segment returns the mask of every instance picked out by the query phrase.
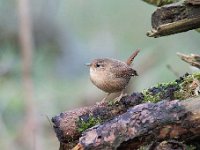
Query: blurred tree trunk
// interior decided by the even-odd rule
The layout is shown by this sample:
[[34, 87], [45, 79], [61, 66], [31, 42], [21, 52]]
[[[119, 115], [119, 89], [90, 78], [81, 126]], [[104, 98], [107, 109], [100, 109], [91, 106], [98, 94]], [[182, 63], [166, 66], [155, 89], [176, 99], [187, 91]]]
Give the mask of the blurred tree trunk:
[[20, 132], [20, 136], [21, 138], [19, 140], [24, 148], [32, 149], [36, 149], [35, 146], [35, 133], [37, 123], [35, 113], [35, 107], [33, 97], [33, 83], [31, 75], [32, 69], [33, 47], [33, 43], [32, 26], [30, 12], [29, 4], [29, 0], [18, 0], [19, 30], [19, 40], [21, 48], [22, 68], [22, 79], [24, 91], [24, 95], [25, 111], [26, 114], [22, 129], [22, 135]]

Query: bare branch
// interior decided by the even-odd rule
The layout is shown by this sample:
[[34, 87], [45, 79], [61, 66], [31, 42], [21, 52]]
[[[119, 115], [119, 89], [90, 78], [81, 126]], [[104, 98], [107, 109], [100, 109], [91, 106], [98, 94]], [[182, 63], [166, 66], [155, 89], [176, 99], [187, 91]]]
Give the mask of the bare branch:
[[196, 67], [200, 69], [200, 55], [194, 54], [189, 55], [183, 54], [178, 52], [177, 55], [184, 61], [195, 67]]
[[152, 30], [148, 32], [147, 31], [147, 36], [153, 37], [157, 37], [169, 35], [187, 31], [194, 29], [196, 29], [200, 27], [200, 5], [192, 5], [187, 3], [181, 2], [177, 2], [179, 3], [168, 4], [170, 5], [164, 5], [163, 7], [159, 7], [152, 15]]

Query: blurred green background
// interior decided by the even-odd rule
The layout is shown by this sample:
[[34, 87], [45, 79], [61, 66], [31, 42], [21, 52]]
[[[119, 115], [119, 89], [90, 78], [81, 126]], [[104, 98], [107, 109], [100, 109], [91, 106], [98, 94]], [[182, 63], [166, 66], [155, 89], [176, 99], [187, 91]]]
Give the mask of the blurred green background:
[[151, 29], [151, 14], [157, 8], [141, 1], [123, 0], [103, 0], [99, 1], [87, 0], [35, 0], [29, 2], [32, 25], [33, 42], [32, 69], [31, 76], [33, 84], [32, 102], [30, 108], [34, 110], [32, 115], [28, 115], [34, 117], [32, 127], [27, 126], [27, 119], [26, 117], [29, 112], [29, 106], [27, 106], [25, 95], [26, 90], [23, 85], [22, 66], [22, 56], [19, 39], [19, 9], [18, 4], [20, 0], [15, 1], [11, 0], [0, 0], [0, 104], [0, 149], [18, 150], [29, 149], [45, 150], [43, 149], [53, 150], [58, 149], [59, 145], [55, 134], [48, 119], [58, 114], [63, 111], [91, 104], [101, 100], [105, 95], [105, 93], [96, 88], [89, 80], [89, 69], [83, 65], [94, 58], [109, 57], [125, 60], [137, 48], [143, 49], [135, 59], [133, 67], [138, 71], [139, 75], [131, 81], [130, 92], [137, 91], [147, 88], [161, 82], [166, 82], [178, 78], [165, 66], [170, 65], [179, 75], [183, 75], [186, 71], [190, 73], [196, 71], [187, 64], [183, 62], [176, 56], [176, 52], [188, 53], [199, 53], [200, 42], [199, 33], [195, 31], [191, 31], [181, 34], [158, 38], [150, 38], [146, 36], [146, 32]]

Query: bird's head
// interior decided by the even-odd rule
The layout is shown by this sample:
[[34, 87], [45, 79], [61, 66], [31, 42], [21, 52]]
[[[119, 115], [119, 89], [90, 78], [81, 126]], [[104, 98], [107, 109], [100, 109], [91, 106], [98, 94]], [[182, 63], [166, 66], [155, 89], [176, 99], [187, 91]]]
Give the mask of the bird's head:
[[107, 59], [94, 59], [94, 61], [93, 59], [91, 63], [87, 63], [86, 66], [87, 64], [88, 68], [89, 66], [91, 71], [96, 71], [94, 72], [100, 71], [98, 72], [106, 70], [106, 67], [110, 66], [107, 64], [109, 64], [109, 60]]

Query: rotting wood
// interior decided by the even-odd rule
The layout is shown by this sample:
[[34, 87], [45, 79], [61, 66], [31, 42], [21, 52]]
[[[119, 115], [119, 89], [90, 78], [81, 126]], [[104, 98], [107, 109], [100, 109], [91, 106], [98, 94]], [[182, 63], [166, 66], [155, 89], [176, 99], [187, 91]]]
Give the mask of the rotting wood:
[[92, 128], [85, 131], [79, 141], [78, 145], [73, 149], [75, 150], [79, 149], [80, 150], [86, 149], [89, 150], [96, 149], [94, 150], [109, 149], [131, 149], [135, 150], [143, 145], [149, 144], [153, 141], [173, 139], [184, 141], [187, 141], [195, 137], [200, 135], [200, 97], [194, 98], [182, 101], [175, 100], [173, 101], [163, 101], [156, 103], [149, 103], [141, 104], [129, 109], [127, 112], [101, 125]]
[[[121, 103], [111, 104], [100, 103], [93, 106], [86, 107], [80, 108], [73, 110], [64, 112], [52, 118], [52, 121], [54, 125], [54, 129], [60, 142], [65, 143], [75, 143], [76, 145], [78, 139], [82, 132], [82, 130], [89, 128], [99, 123], [96, 121], [102, 121], [102, 122], [112, 118], [115, 116], [124, 112], [129, 108], [138, 104], [141, 103], [142, 99], [142, 94], [138, 93], [135, 93], [130, 96], [123, 97], [120, 102]], [[83, 123], [82, 128], [80, 124], [80, 123]]]
[[158, 7], [156, 11], [152, 14], [152, 30], [148, 32], [147, 31], [147, 36], [152, 37], [157, 37], [169, 35], [187, 31], [199, 28], [200, 26], [200, 5], [195, 3], [194, 2], [192, 6], [190, 2], [177, 2], [179, 3], [168, 4], [170, 5], [165, 5], [161, 7]]

